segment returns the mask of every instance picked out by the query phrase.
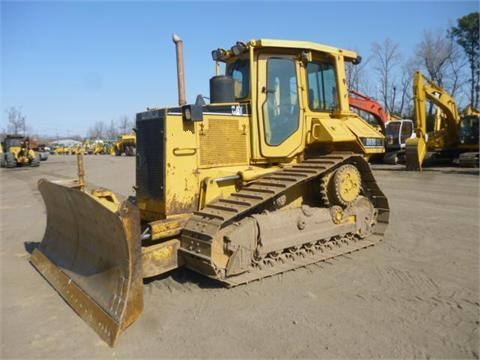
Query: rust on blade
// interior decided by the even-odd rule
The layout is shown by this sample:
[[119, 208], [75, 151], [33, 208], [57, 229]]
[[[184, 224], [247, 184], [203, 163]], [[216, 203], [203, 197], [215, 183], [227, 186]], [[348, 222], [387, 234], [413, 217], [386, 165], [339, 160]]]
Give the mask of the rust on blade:
[[37, 269], [62, 296], [78, 315], [94, 329], [104, 341], [113, 346], [120, 332], [120, 325], [111, 317], [77, 285], [39, 250], [35, 249], [30, 259], [31, 262]]
[[109, 345], [113, 346], [121, 332], [137, 319], [143, 311], [143, 287], [141, 261], [140, 226], [138, 209], [129, 202], [115, 203], [100, 199], [70, 184], [53, 183], [42, 179], [38, 185], [47, 209], [47, 226], [45, 235], [38, 249], [34, 251], [30, 261], [68, 303]]

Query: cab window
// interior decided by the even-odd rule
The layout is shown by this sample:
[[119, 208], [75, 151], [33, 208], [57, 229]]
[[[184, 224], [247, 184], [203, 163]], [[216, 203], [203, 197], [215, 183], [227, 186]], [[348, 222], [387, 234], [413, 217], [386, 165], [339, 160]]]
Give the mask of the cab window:
[[412, 135], [413, 131], [413, 127], [411, 122], [404, 122], [402, 125], [401, 139], [401, 143], [403, 143]]
[[299, 128], [299, 111], [298, 84], [295, 61], [287, 58], [269, 58], [267, 62], [267, 85], [263, 90], [266, 94], [266, 100], [263, 106], [263, 114], [265, 125], [265, 135], [267, 144], [273, 146], [279, 145], [292, 135]]
[[234, 84], [234, 89], [235, 99], [239, 100], [247, 98], [249, 95], [249, 91], [250, 69], [249, 62], [246, 58], [245, 60], [238, 60], [228, 66], [227, 75], [229, 75], [233, 78]]
[[318, 111], [330, 111], [338, 109], [338, 97], [336, 77], [335, 68], [333, 64], [322, 62], [311, 62], [307, 64], [309, 98], [309, 106], [311, 110]]

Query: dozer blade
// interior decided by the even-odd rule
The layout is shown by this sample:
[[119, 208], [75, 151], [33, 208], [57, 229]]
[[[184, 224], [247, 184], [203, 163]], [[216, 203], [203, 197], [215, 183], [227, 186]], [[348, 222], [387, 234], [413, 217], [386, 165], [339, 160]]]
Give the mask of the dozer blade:
[[33, 251], [30, 261], [77, 313], [85, 321], [112, 347], [121, 333], [140, 316], [143, 310], [143, 285], [141, 267], [140, 221], [138, 209], [128, 201], [117, 204], [106, 204], [84, 191], [78, 189], [78, 184], [56, 183], [41, 179], [38, 185], [47, 209], [47, 228], [43, 239], [38, 249]]

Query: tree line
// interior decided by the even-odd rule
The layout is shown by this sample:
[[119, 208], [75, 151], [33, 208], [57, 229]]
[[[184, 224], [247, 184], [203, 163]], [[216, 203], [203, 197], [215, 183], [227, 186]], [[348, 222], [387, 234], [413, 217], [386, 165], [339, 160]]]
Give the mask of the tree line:
[[[412, 90], [413, 73], [417, 70], [421, 70], [433, 81], [450, 93], [457, 101], [459, 107], [465, 107], [470, 104], [479, 109], [480, 85], [480, 45], [479, 40], [480, 12], [474, 12], [457, 19], [456, 25], [446, 29], [436, 31], [426, 30], [414, 50], [413, 56], [405, 59], [398, 43], [391, 39], [386, 39], [380, 42], [374, 42], [371, 47], [371, 54], [359, 65], [347, 64], [347, 79], [349, 88], [360, 91], [380, 101], [388, 112], [406, 118], [412, 118], [413, 113]], [[87, 131], [87, 138], [101, 138], [112, 139], [122, 134], [131, 133], [134, 122], [124, 115], [117, 120], [95, 122]], [[12, 107], [7, 110], [7, 132], [15, 134], [26, 134], [28, 130], [25, 116], [20, 109]], [[71, 137], [81, 137], [77, 135]]]
[[11, 134], [18, 134], [25, 135], [27, 132], [27, 128], [26, 115], [23, 114], [20, 108], [11, 107], [6, 110], [7, 116], [7, 132]]
[[[457, 104], [461, 107], [470, 104], [477, 108], [479, 107], [480, 82], [480, 65], [479, 26], [480, 12], [474, 12], [457, 19], [457, 25], [446, 29], [436, 31], [426, 30], [414, 50], [413, 56], [405, 59], [398, 43], [390, 39], [386, 39], [381, 42], [374, 42], [371, 47], [371, 55], [359, 65], [347, 65], [348, 87], [354, 89], [378, 99], [390, 113], [405, 117], [411, 117], [413, 112], [412, 93], [412, 85], [413, 75], [416, 70], [422, 71], [434, 82], [445, 89], [457, 100]], [[372, 78], [377, 80], [372, 84]]]
[[118, 136], [124, 134], [128, 134], [133, 133], [133, 129], [134, 125], [130, 120], [128, 116], [123, 115], [117, 121], [111, 120], [110, 122], [104, 121], [96, 121], [87, 131], [87, 137], [94, 139], [114, 139]]
[[[87, 131], [86, 138], [95, 139], [114, 139], [123, 134], [128, 134], [133, 132], [134, 123], [130, 120], [128, 116], [122, 115], [116, 122], [113, 118], [110, 122], [104, 121], [96, 121]], [[32, 134], [30, 128], [27, 124], [27, 116], [23, 113], [21, 108], [13, 107], [6, 109], [7, 119], [7, 127], [0, 132], [0, 137], [4, 137], [7, 134], [11, 134], [27, 136], [28, 135], [32, 137], [41, 138], [46, 141], [54, 138], [52, 134], [46, 135], [47, 134], [40, 135]], [[77, 134], [70, 135], [67, 136], [72, 139], [81, 141], [83, 137]]]

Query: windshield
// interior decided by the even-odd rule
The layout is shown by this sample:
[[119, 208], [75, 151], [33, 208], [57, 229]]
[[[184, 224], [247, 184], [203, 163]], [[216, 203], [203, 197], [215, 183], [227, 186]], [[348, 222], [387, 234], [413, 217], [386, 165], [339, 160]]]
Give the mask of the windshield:
[[479, 116], [467, 116], [462, 119], [460, 126], [460, 142], [466, 144], [478, 144], [479, 138]]
[[227, 75], [232, 77], [234, 82], [234, 92], [236, 100], [241, 100], [249, 97], [250, 83], [250, 68], [248, 59], [240, 59], [228, 65], [227, 70]]
[[401, 126], [401, 122], [391, 122], [386, 125], [386, 136], [389, 137], [396, 138], [399, 136], [400, 126]]
[[23, 139], [21, 138], [8, 138], [6, 139], [5, 140], [5, 146], [8, 150], [9, 147], [21, 147], [22, 145]]

